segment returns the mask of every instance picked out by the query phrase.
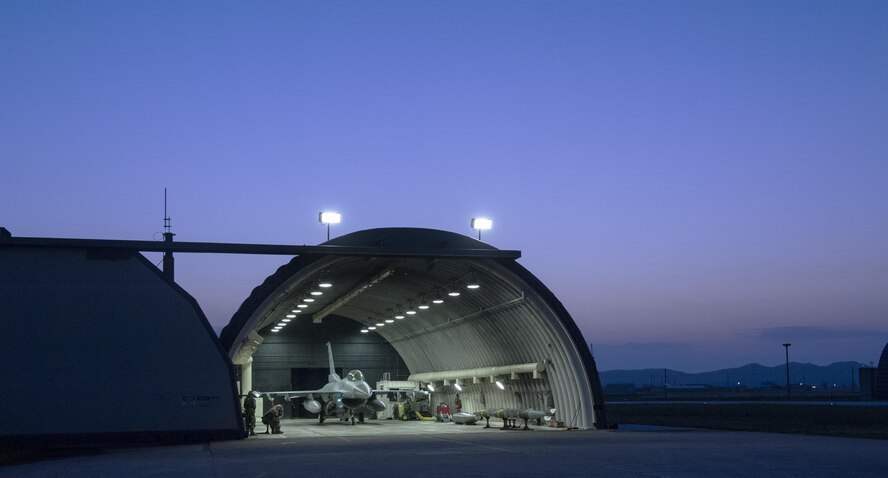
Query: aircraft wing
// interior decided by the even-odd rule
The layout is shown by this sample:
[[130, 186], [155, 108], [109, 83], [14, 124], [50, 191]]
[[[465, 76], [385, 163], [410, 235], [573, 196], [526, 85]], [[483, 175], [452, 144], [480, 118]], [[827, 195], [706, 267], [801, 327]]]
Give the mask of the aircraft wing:
[[310, 397], [308, 396], [327, 394], [332, 393], [329, 391], [327, 391], [320, 389], [316, 390], [288, 391], [271, 391], [267, 392], [261, 391], [256, 391], [261, 395], [266, 395], [269, 399], [273, 395], [280, 396], [284, 396], [286, 400], [293, 398]]

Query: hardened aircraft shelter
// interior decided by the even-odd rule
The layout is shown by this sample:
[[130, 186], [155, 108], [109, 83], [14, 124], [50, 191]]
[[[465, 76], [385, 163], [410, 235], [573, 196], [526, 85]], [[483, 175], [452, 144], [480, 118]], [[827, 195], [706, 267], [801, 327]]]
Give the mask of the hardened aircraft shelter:
[[[242, 394], [250, 390], [295, 386], [295, 371], [326, 368], [325, 340], [331, 340], [337, 367], [371, 368], [390, 378], [434, 385], [433, 402], [452, 403], [459, 392], [464, 411], [504, 408], [548, 410], [555, 407], [558, 420], [582, 429], [607, 427], [598, 372], [587, 343], [568, 312], [546, 286], [516, 261], [520, 252], [500, 250], [465, 236], [438, 230], [411, 228], [382, 228], [356, 232], [331, 240], [291, 260], [256, 287], [221, 333], [221, 343], [240, 370], [238, 385]], [[318, 388], [322, 383], [304, 384], [309, 388]]]

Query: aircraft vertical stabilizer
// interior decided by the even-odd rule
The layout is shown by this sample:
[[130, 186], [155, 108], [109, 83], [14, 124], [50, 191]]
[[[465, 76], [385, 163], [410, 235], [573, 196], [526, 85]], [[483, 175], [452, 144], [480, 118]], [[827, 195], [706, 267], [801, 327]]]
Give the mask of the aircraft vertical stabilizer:
[[332, 351], [332, 347], [330, 342], [327, 342], [328, 355], [329, 369], [328, 382], [332, 382], [342, 380], [335, 371], [335, 369]]

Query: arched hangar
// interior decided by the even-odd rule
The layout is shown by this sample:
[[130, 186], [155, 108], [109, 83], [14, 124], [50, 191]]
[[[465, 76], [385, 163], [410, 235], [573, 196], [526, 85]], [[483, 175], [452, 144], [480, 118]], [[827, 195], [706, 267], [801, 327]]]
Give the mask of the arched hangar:
[[438, 230], [411, 228], [381, 228], [352, 233], [324, 243], [322, 252], [297, 256], [256, 287], [221, 333], [221, 342], [235, 365], [239, 365], [241, 394], [253, 389], [293, 386], [290, 371], [326, 367], [324, 342], [331, 339], [337, 361], [375, 370], [377, 380], [385, 371], [392, 377], [435, 384], [436, 401], [452, 401], [459, 383], [464, 411], [499, 408], [557, 409], [558, 419], [578, 428], [602, 428], [607, 426], [598, 371], [586, 341], [566, 309], [543, 283], [516, 261], [520, 252], [499, 250], [469, 237]]

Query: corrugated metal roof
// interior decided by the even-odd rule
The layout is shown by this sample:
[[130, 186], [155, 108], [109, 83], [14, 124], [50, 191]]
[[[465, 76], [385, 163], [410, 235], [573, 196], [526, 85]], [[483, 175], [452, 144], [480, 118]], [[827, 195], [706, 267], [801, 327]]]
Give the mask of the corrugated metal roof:
[[[522, 376], [510, 381], [508, 390], [500, 391], [483, 376], [483, 383], [465, 386], [461, 395], [465, 410], [487, 408], [545, 408], [545, 397], [550, 391], [562, 420], [581, 428], [606, 425], [598, 373], [584, 338], [563, 306], [541, 282], [511, 258], [400, 257], [396, 254], [376, 257], [300, 256], [281, 268], [252, 292], [220, 336], [233, 359], [251, 329], [264, 333], [305, 297], [321, 277], [334, 283], [301, 313], [311, 314], [339, 301], [334, 313], [368, 326], [390, 319], [395, 321], [373, 330], [393, 345], [412, 373], [467, 369], [544, 361], [547, 369], [540, 380]], [[398, 247], [452, 250], [463, 248], [488, 249], [492, 247], [468, 237], [443, 231], [402, 228], [361, 231], [332, 240], [327, 245], [387, 247], [397, 252]], [[393, 318], [397, 310], [419, 305], [425, 298], [430, 307], [399, 320]], [[469, 276], [479, 280], [481, 288], [471, 290], [464, 287]], [[441, 293], [445, 303], [432, 305], [431, 299]], [[446, 295], [451, 287], [461, 292], [457, 298]]]

